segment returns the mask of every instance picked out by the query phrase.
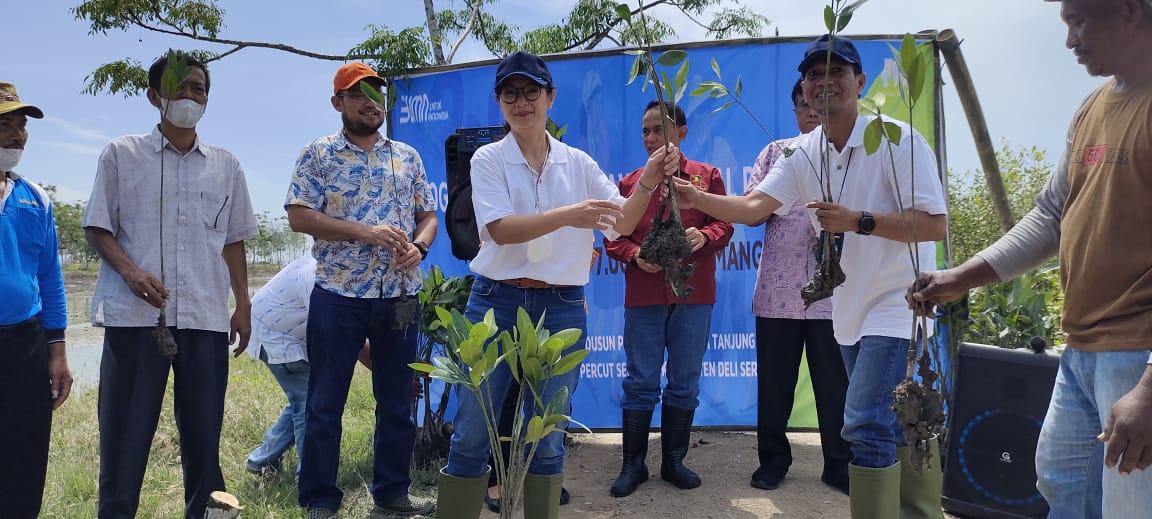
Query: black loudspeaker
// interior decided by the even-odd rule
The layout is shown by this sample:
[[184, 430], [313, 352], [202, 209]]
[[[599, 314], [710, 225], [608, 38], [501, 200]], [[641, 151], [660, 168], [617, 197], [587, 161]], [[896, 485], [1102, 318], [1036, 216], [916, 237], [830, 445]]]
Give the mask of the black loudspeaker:
[[948, 430], [948, 445], [943, 485], [944, 510], [972, 518], [1044, 518], [1048, 512], [1048, 506], [1036, 487], [1035, 455], [1041, 425], [1049, 404], [1059, 364], [1058, 355], [1026, 349], [1006, 349], [982, 345], [963, 343], [959, 349], [956, 368], [955, 393]]
[[501, 127], [483, 127], [479, 128], [460, 128], [445, 140], [446, 181], [449, 195], [447, 207], [445, 211], [445, 227], [451, 243], [453, 255], [458, 259], [467, 260], [473, 259], [479, 251], [480, 243], [471, 196], [472, 192], [470, 178], [470, 160], [475, 151], [484, 145], [498, 140], [505, 135], [505, 129]]

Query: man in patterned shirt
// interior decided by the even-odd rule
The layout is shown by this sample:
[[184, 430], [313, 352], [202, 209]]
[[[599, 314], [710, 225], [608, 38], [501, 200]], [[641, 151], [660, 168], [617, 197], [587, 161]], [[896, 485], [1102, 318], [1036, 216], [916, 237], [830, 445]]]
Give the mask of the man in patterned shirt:
[[[849, 446], [841, 435], [848, 378], [833, 332], [831, 299], [820, 300], [805, 308], [799, 292], [812, 276], [817, 264], [811, 250], [817, 239], [803, 204], [795, 202], [787, 215], [770, 217], [766, 222], [763, 248], [752, 305], [756, 319], [758, 407], [757, 430], [759, 466], [751, 478], [751, 486], [767, 490], [777, 489], [791, 465], [792, 457], [786, 429], [792, 411], [800, 362], [805, 350], [815, 398], [824, 464], [821, 480], [827, 484], [848, 493], [847, 467], [852, 458]], [[755, 190], [787, 147], [793, 146], [799, 136], [771, 142], [758, 156], [744, 195]], [[801, 134], [807, 134], [820, 125], [819, 115], [804, 99], [801, 80], [797, 80], [791, 95], [797, 124]]]
[[299, 482], [299, 504], [308, 510], [308, 518], [333, 518], [344, 496], [336, 484], [340, 452], [341, 420], [359, 350], [367, 338], [371, 343], [373, 393], [377, 403], [372, 492], [376, 512], [406, 516], [429, 513], [435, 502], [409, 495], [411, 454], [416, 430], [409, 413], [412, 390], [412, 370], [407, 365], [415, 360], [417, 330], [415, 320], [397, 319], [397, 308], [411, 303], [421, 285], [419, 266], [437, 230], [436, 208], [420, 156], [411, 146], [384, 137], [378, 132], [384, 121], [384, 110], [364, 94], [362, 87], [381, 89], [388, 83], [362, 62], [343, 65], [335, 75], [332, 107], [342, 115], [343, 128], [336, 134], [318, 139], [304, 148], [297, 161], [285, 205], [291, 229], [314, 236], [313, 254], [317, 261], [316, 284], [312, 292], [307, 328], [308, 355], [311, 366], [307, 398], [306, 425]]

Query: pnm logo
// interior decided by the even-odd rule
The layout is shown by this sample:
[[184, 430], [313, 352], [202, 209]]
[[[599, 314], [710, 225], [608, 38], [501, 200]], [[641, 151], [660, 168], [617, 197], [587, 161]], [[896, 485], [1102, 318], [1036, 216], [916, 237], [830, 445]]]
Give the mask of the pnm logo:
[[442, 121], [450, 119], [447, 110], [443, 109], [441, 101], [432, 101], [426, 93], [422, 94], [409, 96], [400, 96], [401, 105], [399, 123], [403, 124], [414, 123], [424, 123], [434, 121]]
[[1106, 155], [1107, 145], [1093, 145], [1091, 146], [1086, 146], [1084, 150], [1084, 165], [1098, 165], [1103, 163]]

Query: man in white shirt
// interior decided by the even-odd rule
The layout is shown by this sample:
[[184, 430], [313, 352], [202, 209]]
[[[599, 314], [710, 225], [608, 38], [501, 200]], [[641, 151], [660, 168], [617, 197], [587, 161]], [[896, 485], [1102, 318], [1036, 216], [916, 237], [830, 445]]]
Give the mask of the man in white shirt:
[[[786, 215], [795, 201], [806, 201], [815, 226], [831, 233], [845, 234], [841, 264], [848, 280], [833, 293], [833, 327], [849, 376], [843, 435], [852, 445], [854, 459], [849, 468], [850, 500], [853, 518], [941, 517], [939, 457], [934, 458], [935, 470], [915, 471], [896, 460], [908, 454], [903, 433], [891, 408], [893, 387], [904, 378], [913, 314], [903, 299], [909, 278], [915, 278], [911, 251], [914, 244], [923, 269], [934, 269], [934, 241], [945, 239], [947, 228], [946, 206], [933, 152], [924, 139], [903, 122], [900, 140], [869, 156], [864, 147], [864, 129], [873, 118], [860, 115], [856, 104], [866, 85], [859, 54], [849, 39], [825, 36], [810, 44], [799, 67], [805, 100], [822, 115], [822, 126], [800, 137], [795, 144], [796, 152], [777, 161], [755, 191], [740, 197], [710, 195], [678, 180], [676, 190], [685, 199], [681, 207], [694, 207], [719, 219], [735, 223], [756, 224], [772, 214]], [[821, 190], [831, 184], [831, 201]], [[826, 156], [827, 170], [819, 168]]]
[[309, 300], [315, 283], [316, 261], [310, 254], [306, 254], [289, 263], [263, 286], [252, 298], [253, 346], [246, 351], [255, 359], [263, 361], [285, 393], [288, 403], [280, 416], [263, 437], [263, 443], [249, 454], [245, 468], [253, 474], [280, 471], [281, 457], [293, 445], [302, 445], [306, 419], [306, 405], [309, 368], [306, 346], [306, 335]]

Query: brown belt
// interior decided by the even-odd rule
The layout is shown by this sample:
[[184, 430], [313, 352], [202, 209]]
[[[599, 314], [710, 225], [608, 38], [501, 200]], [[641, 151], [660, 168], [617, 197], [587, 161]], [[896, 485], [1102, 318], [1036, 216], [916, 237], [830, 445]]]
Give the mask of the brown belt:
[[541, 289], [564, 288], [568, 288], [571, 286], [565, 285], [554, 285], [546, 282], [528, 278], [516, 278], [512, 279], [499, 280], [501, 283], [523, 289]]

